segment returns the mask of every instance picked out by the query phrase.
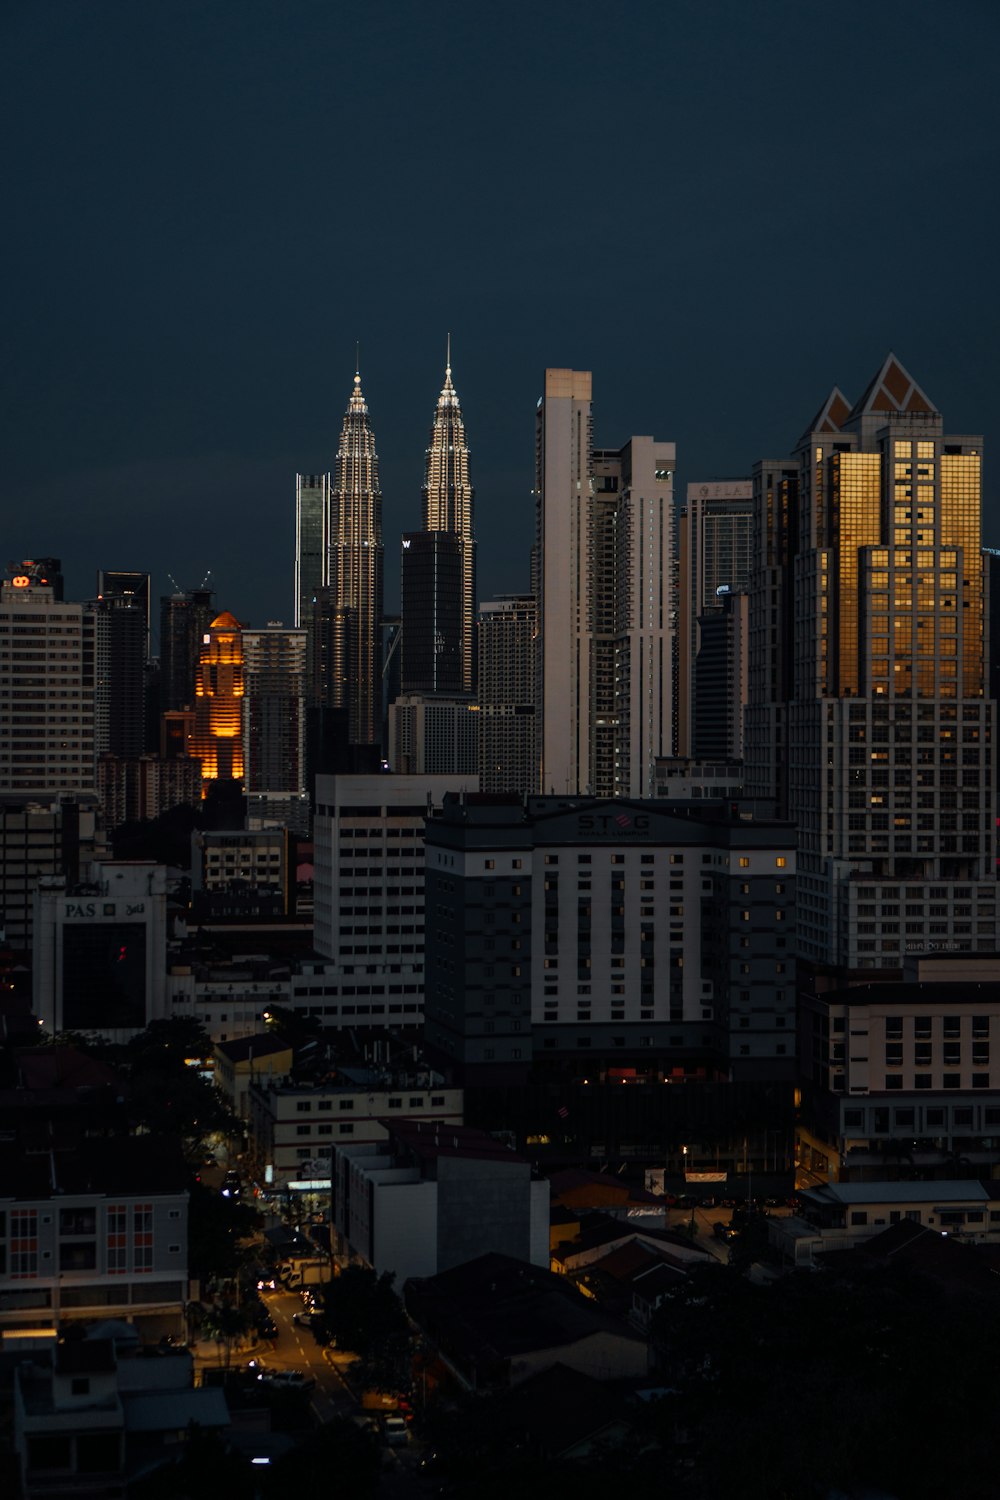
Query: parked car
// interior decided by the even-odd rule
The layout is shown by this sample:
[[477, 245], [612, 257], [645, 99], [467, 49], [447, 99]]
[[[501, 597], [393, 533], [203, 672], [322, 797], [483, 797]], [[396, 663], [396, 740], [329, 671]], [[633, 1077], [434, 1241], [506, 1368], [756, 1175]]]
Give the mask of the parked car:
[[258, 1376], [260, 1383], [266, 1388], [276, 1390], [290, 1390], [309, 1391], [315, 1388], [316, 1384], [315, 1378], [297, 1370], [276, 1370], [272, 1371], [264, 1370]]
[[386, 1443], [390, 1446], [399, 1446], [404, 1445], [408, 1442], [409, 1436], [407, 1425], [404, 1416], [392, 1413], [385, 1416], [383, 1420], [383, 1431]]

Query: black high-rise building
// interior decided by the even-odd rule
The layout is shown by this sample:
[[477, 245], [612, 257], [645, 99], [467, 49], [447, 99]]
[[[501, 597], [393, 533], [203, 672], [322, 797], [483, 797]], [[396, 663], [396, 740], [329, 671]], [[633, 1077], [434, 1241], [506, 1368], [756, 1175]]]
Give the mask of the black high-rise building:
[[152, 623], [151, 610], [151, 582], [149, 573], [132, 570], [99, 569], [97, 575], [97, 595], [106, 600], [121, 600], [130, 602], [142, 611], [146, 631], [145, 652], [147, 659], [150, 653], [150, 636]]
[[402, 620], [401, 688], [403, 693], [462, 693], [464, 672], [462, 650], [464, 606], [462, 537], [453, 531], [420, 531], [403, 534], [402, 547], [401, 592]]
[[214, 591], [206, 586], [161, 597], [160, 620], [160, 674], [161, 712], [168, 712], [181, 709], [193, 703], [195, 679], [202, 637], [206, 634], [216, 613], [214, 606]]
[[94, 600], [85, 606], [93, 621], [94, 685], [94, 747], [96, 757], [107, 753], [126, 758], [137, 758], [146, 748], [146, 664], [147, 618], [138, 600], [129, 597], [112, 595]]

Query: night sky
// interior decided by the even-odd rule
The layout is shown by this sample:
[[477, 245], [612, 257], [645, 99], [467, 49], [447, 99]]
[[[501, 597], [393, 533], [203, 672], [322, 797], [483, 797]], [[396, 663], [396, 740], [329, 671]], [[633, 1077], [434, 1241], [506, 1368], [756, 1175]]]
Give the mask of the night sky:
[[32, 555], [61, 555], [70, 598], [90, 596], [96, 567], [151, 569], [156, 594], [213, 575], [219, 605], [252, 624], [291, 616], [295, 473], [330, 467], [353, 377], [356, 340], [381, 463], [388, 608], [397, 606], [399, 532], [419, 526], [423, 458], [450, 330], [476, 485], [481, 596], [528, 587], [535, 406], [546, 364], [594, 370], [595, 441], [608, 447], [643, 432], [678, 443], [678, 481], [747, 474], [755, 457], [784, 455], [835, 382], [853, 401], [891, 348], [944, 413], [947, 430], [987, 435], [986, 540], [1000, 546], [997, 287], [1000, 4], [987, 0], [941, 5], [918, 0], [606, 3], [548, 0], [499, 6], [330, 0], [7, 0], [0, 13], [5, 287], [2, 472], [4, 562]]

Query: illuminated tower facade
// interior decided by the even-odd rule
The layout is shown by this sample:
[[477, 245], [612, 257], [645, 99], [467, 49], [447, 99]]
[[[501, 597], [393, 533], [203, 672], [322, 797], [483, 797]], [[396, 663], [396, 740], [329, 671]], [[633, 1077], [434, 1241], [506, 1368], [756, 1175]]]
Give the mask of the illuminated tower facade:
[[243, 743], [244, 657], [241, 626], [231, 613], [225, 611], [213, 620], [202, 638], [195, 683], [195, 726], [189, 753], [201, 760], [203, 782], [231, 780], [242, 781], [244, 774]]
[[[461, 674], [458, 691], [472, 692], [475, 682], [476, 545], [474, 535], [474, 493], [469, 476], [469, 452], [459, 400], [452, 381], [449, 337], [445, 380], [438, 401], [426, 456], [425, 480], [422, 492], [423, 526], [424, 531], [450, 533], [456, 538], [460, 559], [460, 650]], [[406, 616], [404, 611], [404, 665], [406, 654]]]
[[755, 472], [754, 572], [751, 587], [747, 785], [757, 796], [777, 792], [780, 809], [800, 826], [797, 915], [802, 956], [814, 962], [864, 969], [899, 969], [906, 954], [930, 951], [993, 951], [996, 941], [994, 706], [986, 696], [985, 597], [980, 538], [982, 438], [945, 434], [942, 417], [905, 369], [890, 355], [853, 408], [836, 388], [810, 424], [791, 459], [762, 463]]
[[338, 660], [332, 663], [331, 681], [341, 684], [342, 701], [333, 706], [348, 708], [348, 737], [353, 744], [378, 744], [381, 734], [381, 620], [383, 604], [383, 551], [378, 461], [359, 373], [356, 372], [331, 480], [330, 499], [328, 580], [338, 626], [332, 649]]

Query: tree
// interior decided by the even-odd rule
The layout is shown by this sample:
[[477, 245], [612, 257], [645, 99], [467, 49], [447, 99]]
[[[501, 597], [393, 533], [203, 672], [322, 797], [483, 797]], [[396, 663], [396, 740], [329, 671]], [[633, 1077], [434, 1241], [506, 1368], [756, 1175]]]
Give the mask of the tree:
[[193, 1183], [190, 1190], [189, 1207], [189, 1269], [191, 1276], [205, 1282], [211, 1280], [232, 1280], [256, 1254], [252, 1241], [259, 1220], [256, 1212], [246, 1204], [228, 1199], [198, 1183]]
[[377, 1493], [380, 1464], [380, 1450], [372, 1434], [361, 1430], [350, 1420], [336, 1417], [271, 1468], [269, 1491], [282, 1500], [291, 1495], [318, 1495], [328, 1489], [331, 1475], [336, 1475], [338, 1492], [363, 1500], [369, 1500]]
[[353, 1351], [364, 1358], [373, 1356], [377, 1359], [389, 1357], [400, 1338], [408, 1339], [408, 1325], [402, 1304], [393, 1289], [394, 1277], [390, 1272], [379, 1275], [369, 1268], [355, 1265], [348, 1267], [323, 1288], [323, 1316], [330, 1335], [342, 1349]]
[[247, 1315], [237, 1308], [229, 1305], [215, 1303], [207, 1308], [202, 1319], [201, 1328], [202, 1336], [216, 1342], [224, 1351], [223, 1367], [228, 1370], [230, 1364], [233, 1345], [238, 1342], [250, 1332], [251, 1324]]

